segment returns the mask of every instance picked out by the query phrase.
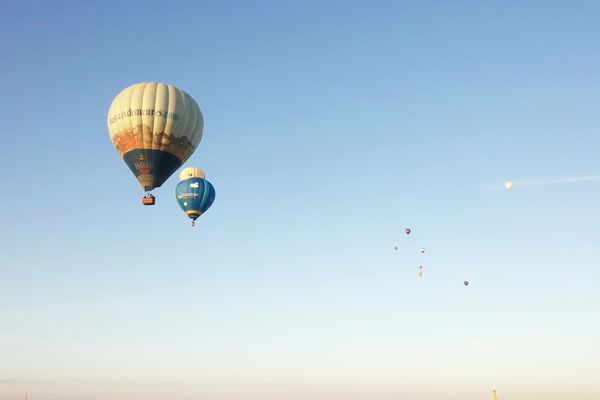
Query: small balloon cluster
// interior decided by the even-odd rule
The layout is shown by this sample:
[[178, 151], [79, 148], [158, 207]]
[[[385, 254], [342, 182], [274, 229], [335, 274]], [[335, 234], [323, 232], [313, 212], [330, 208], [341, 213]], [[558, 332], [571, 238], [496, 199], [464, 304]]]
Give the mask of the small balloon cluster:
[[[424, 269], [423, 265], [419, 265], [417, 273], [418, 278], [422, 278], [424, 274]], [[409, 236], [412, 232], [411, 228], [406, 228], [404, 231], [405, 235]], [[419, 250], [420, 253], [423, 254], [427, 251], [425, 247], [421, 247]], [[464, 286], [468, 286], [469, 285], [469, 281], [465, 281], [463, 282]], [[399, 250], [399, 246], [395, 245], [393, 250], [398, 251]]]

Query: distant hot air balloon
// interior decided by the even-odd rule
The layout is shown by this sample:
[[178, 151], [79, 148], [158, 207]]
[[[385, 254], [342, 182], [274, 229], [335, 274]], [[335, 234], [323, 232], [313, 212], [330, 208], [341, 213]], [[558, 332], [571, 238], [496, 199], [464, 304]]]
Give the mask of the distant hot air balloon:
[[507, 190], [511, 190], [513, 186], [513, 183], [509, 181], [504, 184], [506, 185], [504, 185]]
[[423, 272], [421, 271], [420, 270], [417, 274], [418, 277], [422, 277], [423, 276]]
[[394, 250], [396, 251], [400, 248], [398, 246], [394, 246]]
[[[127, 87], [115, 97], [110, 107], [107, 118], [109, 134], [120, 155], [138, 180], [147, 193], [162, 185], [192, 154], [202, 138], [203, 128], [203, 117], [198, 105], [186, 92], [169, 84], [152, 82], [143, 82]], [[143, 204], [154, 204], [154, 197], [148, 193]]]
[[196, 225], [194, 221], [210, 208], [215, 198], [215, 190], [212, 184], [203, 178], [195, 177], [192, 178], [184, 179], [176, 186], [176, 197], [180, 206], [192, 221], [192, 226]]
[[423, 247], [422, 248], [421, 247], [419, 251], [421, 252], [419, 253], [425, 253], [425, 248]]
[[410, 228], [406, 228], [405, 230], [405, 234], [408, 235], [411, 233], [411, 229]]
[[467, 286], [469, 285], [469, 281], [464, 281], [464, 285]]

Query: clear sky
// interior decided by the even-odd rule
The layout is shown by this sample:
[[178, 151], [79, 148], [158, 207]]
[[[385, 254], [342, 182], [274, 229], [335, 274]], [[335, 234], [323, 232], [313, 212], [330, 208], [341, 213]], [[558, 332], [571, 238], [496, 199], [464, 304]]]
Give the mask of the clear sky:
[[[4, 1], [0, 13], [0, 105], [5, 139], [0, 148], [0, 399], [109, 400], [126, 399], [294, 400], [489, 399], [495, 387], [501, 400], [599, 399], [600, 343], [600, 214], [598, 181], [527, 185], [532, 182], [598, 176], [600, 140], [600, 4], [595, 1], [304, 1], [124, 2]], [[193, 229], [174, 199], [177, 174], [156, 191], [157, 205], [152, 208], [139, 204], [143, 191], [109, 140], [105, 117], [112, 98], [124, 87], [140, 81], [167, 81], [185, 90], [197, 100], [205, 117], [204, 139], [187, 164], [202, 167], [218, 193], [214, 204]], [[511, 192], [501, 188], [508, 179], [516, 183]], [[419, 264], [425, 265], [422, 280], [415, 275]]]

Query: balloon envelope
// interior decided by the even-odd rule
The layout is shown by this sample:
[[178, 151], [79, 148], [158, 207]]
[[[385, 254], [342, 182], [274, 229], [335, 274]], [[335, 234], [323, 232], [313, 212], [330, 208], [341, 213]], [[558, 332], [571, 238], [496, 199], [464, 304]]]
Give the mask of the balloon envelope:
[[152, 82], [143, 82], [127, 87], [115, 97], [110, 107], [107, 119], [109, 134], [120, 155], [146, 191], [159, 187], [188, 159], [200, 142], [203, 130], [203, 116], [197, 104], [185, 91], [168, 84]]
[[411, 233], [411, 229], [410, 228], [406, 228], [405, 230], [405, 234], [408, 235]]
[[180, 180], [183, 180], [191, 178], [197, 178], [206, 179], [205, 176], [204, 172], [199, 168], [195, 167], [186, 167], [180, 174]]
[[469, 281], [464, 281], [464, 285], [467, 286], [469, 285]]
[[509, 181], [510, 182], [506, 182], [505, 184], [505, 188], [508, 190], [511, 190], [513, 186], [513, 183]]
[[179, 204], [182, 209], [192, 220], [196, 220], [201, 215], [208, 210], [214, 201], [215, 197], [215, 189], [211, 183], [201, 178], [192, 178], [180, 181], [176, 188], [176, 197]]

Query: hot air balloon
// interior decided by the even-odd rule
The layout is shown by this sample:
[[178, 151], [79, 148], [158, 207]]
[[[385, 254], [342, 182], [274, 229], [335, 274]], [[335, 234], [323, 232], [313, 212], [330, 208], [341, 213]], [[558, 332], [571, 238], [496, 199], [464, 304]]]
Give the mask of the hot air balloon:
[[160, 187], [193, 153], [202, 138], [203, 126], [203, 117], [198, 105], [186, 92], [169, 84], [152, 82], [143, 82], [127, 87], [115, 97], [110, 107], [107, 118], [109, 134], [120, 155], [148, 194], [144, 198], [144, 204], [154, 204], [154, 197], [149, 192], [155, 188]]
[[464, 281], [464, 285], [467, 286], [469, 285], [469, 281]]
[[513, 183], [509, 181], [505, 183], [505, 187], [507, 190], [511, 190], [513, 186]]
[[406, 228], [405, 230], [405, 234], [408, 235], [411, 233], [411, 229], [410, 228]]
[[396, 251], [400, 248], [398, 246], [394, 246], [394, 250]]
[[193, 177], [180, 181], [176, 188], [176, 197], [180, 206], [192, 221], [192, 226], [195, 226], [195, 220], [210, 208], [215, 198], [215, 190], [212, 184], [203, 178], [197, 177]]
[[417, 274], [417, 275], [419, 278], [423, 276], [423, 272], [421, 271], [420, 270]]
[[419, 249], [420, 253], [425, 253], [426, 249], [423, 247]]

